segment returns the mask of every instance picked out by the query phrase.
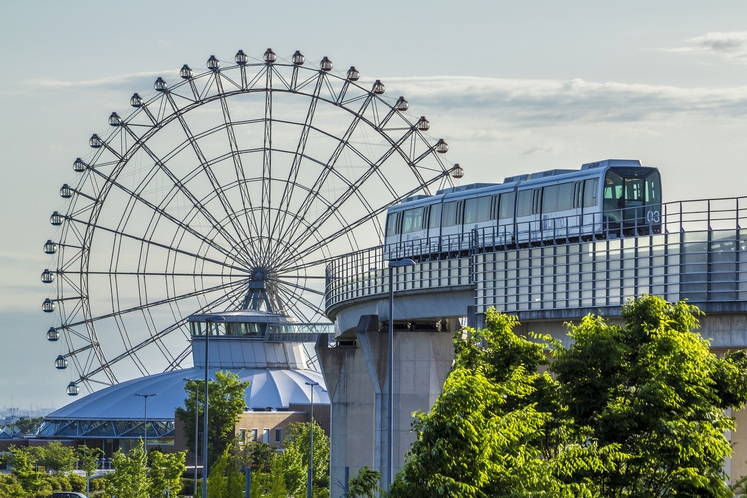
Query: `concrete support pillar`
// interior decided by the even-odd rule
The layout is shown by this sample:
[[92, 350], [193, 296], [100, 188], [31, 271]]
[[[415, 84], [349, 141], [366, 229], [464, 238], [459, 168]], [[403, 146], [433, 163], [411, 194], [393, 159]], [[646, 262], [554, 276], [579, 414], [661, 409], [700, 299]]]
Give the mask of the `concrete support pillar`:
[[375, 469], [374, 460], [374, 413], [375, 409], [374, 392], [361, 349], [353, 345], [328, 348], [326, 336], [321, 336], [316, 348], [324, 376], [331, 403], [330, 435], [331, 439], [330, 464], [330, 490], [332, 496], [340, 496], [345, 488], [345, 468], [350, 466], [350, 473], [355, 474], [363, 465]]
[[[344, 486], [345, 467], [349, 467], [350, 474], [355, 474], [364, 464], [382, 473], [382, 479], [387, 475], [386, 458], [388, 395], [387, 347], [388, 339], [386, 327], [378, 331], [378, 316], [369, 314], [355, 333], [355, 342], [350, 338], [342, 345], [332, 348], [327, 348], [326, 337], [322, 338], [316, 347], [331, 400], [331, 440], [330, 483], [332, 495], [338, 497]], [[406, 453], [416, 438], [411, 431], [412, 413], [416, 411], [428, 412], [439, 395], [452, 364], [454, 355], [452, 340], [454, 329], [458, 327], [458, 320], [452, 320], [448, 331], [423, 331], [395, 330], [394, 389], [393, 476], [401, 469]]]

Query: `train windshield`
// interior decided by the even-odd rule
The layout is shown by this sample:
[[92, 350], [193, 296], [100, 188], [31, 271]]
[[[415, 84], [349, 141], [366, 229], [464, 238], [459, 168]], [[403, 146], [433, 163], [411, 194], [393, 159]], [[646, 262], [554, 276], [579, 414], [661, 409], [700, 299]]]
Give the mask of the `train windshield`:
[[605, 178], [604, 193], [604, 210], [611, 210], [659, 204], [661, 200], [661, 184], [658, 170], [651, 168], [615, 168], [609, 170]]

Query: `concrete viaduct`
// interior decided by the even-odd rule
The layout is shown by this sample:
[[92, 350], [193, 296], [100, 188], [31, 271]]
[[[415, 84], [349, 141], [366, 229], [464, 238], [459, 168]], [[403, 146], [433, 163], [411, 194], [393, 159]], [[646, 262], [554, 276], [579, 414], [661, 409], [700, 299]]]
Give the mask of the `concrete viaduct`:
[[[431, 260], [417, 260], [414, 266], [394, 268], [391, 284], [382, 246], [348, 255], [333, 261], [327, 268], [326, 312], [335, 325], [335, 342], [321, 335], [316, 346], [332, 405], [331, 489], [343, 481], [346, 466], [352, 474], [365, 465], [386, 474], [386, 453], [388, 397], [387, 381], [389, 286], [394, 285], [393, 472], [398, 472], [415, 435], [410, 432], [413, 411], [428, 411], [440, 392], [453, 360], [452, 334], [465, 324], [479, 327], [488, 307], [519, 316], [521, 332], [548, 333], [567, 343], [567, 324], [593, 313], [616, 319], [628, 299], [644, 294], [659, 295], [670, 301], [687, 299], [707, 314], [700, 319], [702, 337], [710, 338], [714, 352], [747, 348], [747, 228], [747, 198], [701, 202], [668, 217], [663, 234], [512, 248], [479, 247], [465, 253], [441, 255]], [[732, 476], [747, 475], [747, 431], [730, 434], [736, 454], [726, 471]], [[740, 427], [747, 427], [747, 410], [734, 414]]]

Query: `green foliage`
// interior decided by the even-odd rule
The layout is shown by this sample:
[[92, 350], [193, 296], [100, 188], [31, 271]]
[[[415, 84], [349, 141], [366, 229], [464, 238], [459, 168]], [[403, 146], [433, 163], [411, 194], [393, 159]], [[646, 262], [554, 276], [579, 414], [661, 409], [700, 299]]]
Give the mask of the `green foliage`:
[[[682, 302], [674, 304], [647, 295], [623, 307], [624, 328], [591, 315], [569, 330], [574, 344], [567, 349], [549, 337], [520, 338], [512, 332], [517, 319], [489, 310], [485, 329], [455, 335], [455, 364], [431, 412], [417, 415], [413, 428], [418, 435], [405, 464], [392, 487], [390, 496], [412, 498], [442, 496], [477, 497], [628, 497], [645, 498], [658, 496], [720, 497], [733, 496], [724, 483], [723, 464], [731, 449], [723, 433], [735, 426], [723, 409], [741, 407], [747, 399], [747, 357], [739, 352], [719, 359], [708, 351], [708, 343], [691, 330], [697, 327], [697, 309]], [[555, 357], [547, 373], [538, 371], [547, 364], [547, 350]]]
[[142, 440], [139, 445], [130, 450], [127, 455], [118, 450], [112, 457], [112, 465], [114, 472], [107, 474], [105, 478], [107, 483], [107, 493], [118, 498], [149, 498], [149, 483], [146, 464], [146, 456]]
[[97, 461], [103, 453], [100, 448], [92, 448], [81, 444], [77, 449], [77, 458], [79, 462], [79, 468], [85, 472], [86, 477], [90, 478], [92, 476], [96, 473]]
[[[207, 494], [208, 498], [243, 498], [245, 485], [243, 469], [229, 446], [224, 452], [216, 461], [210, 469], [208, 477], [208, 490]], [[201, 481], [198, 484], [197, 496], [201, 496]]]
[[20, 432], [20, 435], [26, 435], [32, 433], [36, 428], [43, 421], [43, 417], [29, 417], [21, 416], [18, 420], [8, 426], [17, 428]]
[[147, 473], [149, 493], [150, 497], [158, 497], [166, 494], [166, 490], [169, 490], [169, 494], [175, 496], [182, 491], [182, 485], [181, 478], [186, 469], [185, 461], [186, 457], [186, 451], [175, 453], [166, 454], [159, 451], [151, 451], [149, 454], [150, 462], [150, 466]]
[[[237, 373], [218, 371], [215, 376], [215, 380], [209, 380], [208, 387], [209, 408], [208, 413], [208, 463], [209, 467], [220, 457], [233, 439], [235, 426], [246, 405], [246, 390], [249, 386], [249, 382], [240, 382]], [[197, 420], [200, 444], [202, 440], [204, 395], [204, 381], [189, 380], [185, 385], [185, 391], [187, 395], [184, 402], [185, 408], [177, 408], [176, 415], [184, 424], [184, 429], [188, 448], [194, 452], [195, 444], [195, 411], [196, 403], [198, 408]]]
[[312, 488], [329, 489], [329, 472], [330, 440], [315, 420], [312, 424], [299, 422], [290, 424], [287, 429], [284, 441], [285, 450], [278, 456], [284, 470], [286, 486], [289, 493], [300, 496], [307, 486], [310, 446], [310, 428], [313, 427], [313, 449]]
[[267, 443], [260, 441], [250, 441], [242, 445], [236, 444], [233, 445], [236, 458], [244, 465], [249, 467], [262, 469], [264, 471], [269, 471], [273, 460], [276, 454], [276, 450]]
[[44, 446], [35, 447], [39, 465], [44, 466], [47, 471], [52, 471], [58, 473], [71, 473], [75, 468], [75, 463], [77, 459], [75, 448], [70, 446], [64, 446], [61, 442], [53, 441]]
[[349, 491], [348, 498], [374, 498], [377, 492], [381, 492], [381, 489], [378, 485], [382, 475], [377, 471], [372, 470], [367, 466], [363, 466], [349, 481]]

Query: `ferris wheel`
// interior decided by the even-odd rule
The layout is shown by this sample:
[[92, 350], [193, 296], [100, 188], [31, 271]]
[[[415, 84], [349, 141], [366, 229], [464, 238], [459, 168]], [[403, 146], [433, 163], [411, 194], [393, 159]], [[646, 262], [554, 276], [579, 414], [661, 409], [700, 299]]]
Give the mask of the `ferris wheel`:
[[72, 162], [75, 180], [59, 190], [66, 206], [50, 216], [57, 233], [43, 247], [52, 260], [40, 277], [51, 289], [41, 308], [55, 317], [46, 339], [62, 345], [54, 366], [72, 371], [67, 391], [71, 396], [134, 377], [191, 366], [187, 318], [192, 314], [248, 309], [275, 311], [301, 322], [328, 322], [323, 313], [325, 266], [331, 258], [380, 243], [383, 239], [382, 221], [386, 209], [406, 197], [449, 186], [464, 170], [445, 161], [446, 141], [430, 138], [427, 118], [411, 115], [405, 97], [388, 98], [381, 80], [364, 82], [355, 66], [338, 73], [327, 56], [312, 66], [298, 50], [285, 61], [268, 48], [260, 58], [252, 58], [240, 50], [229, 64], [211, 56], [199, 72], [185, 65], [171, 82], [159, 77], [149, 95], [133, 94], [130, 112], [108, 116], [108, 132], [90, 136], [90, 153]]

